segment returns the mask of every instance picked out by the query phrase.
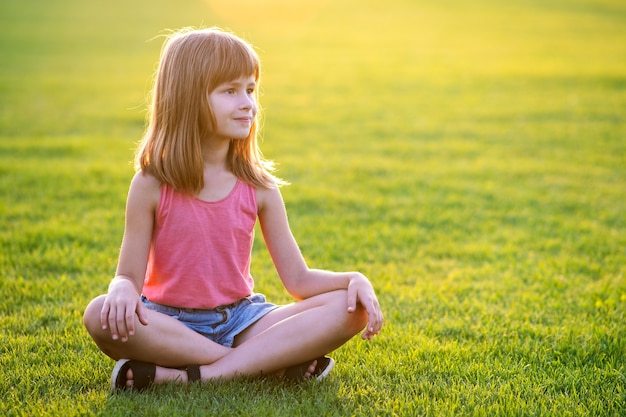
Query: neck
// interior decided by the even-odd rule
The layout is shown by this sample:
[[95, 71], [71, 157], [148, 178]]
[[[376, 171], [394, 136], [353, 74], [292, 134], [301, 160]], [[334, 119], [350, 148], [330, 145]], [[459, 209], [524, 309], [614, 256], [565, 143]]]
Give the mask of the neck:
[[229, 148], [230, 144], [230, 140], [222, 139], [218, 139], [212, 138], [204, 141], [202, 148], [203, 158], [205, 165], [214, 166], [225, 166]]

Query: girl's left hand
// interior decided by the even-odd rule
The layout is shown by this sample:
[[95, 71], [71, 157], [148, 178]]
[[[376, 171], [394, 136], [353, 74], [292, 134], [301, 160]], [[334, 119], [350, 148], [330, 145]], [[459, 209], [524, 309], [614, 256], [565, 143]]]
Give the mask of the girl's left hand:
[[359, 273], [355, 273], [350, 279], [348, 287], [347, 300], [348, 305], [347, 308], [348, 312], [352, 312], [356, 311], [357, 303], [361, 305], [366, 311], [368, 315], [368, 322], [365, 330], [362, 334], [363, 340], [371, 340], [381, 330], [383, 323], [383, 315], [373, 287], [367, 278], [363, 275]]

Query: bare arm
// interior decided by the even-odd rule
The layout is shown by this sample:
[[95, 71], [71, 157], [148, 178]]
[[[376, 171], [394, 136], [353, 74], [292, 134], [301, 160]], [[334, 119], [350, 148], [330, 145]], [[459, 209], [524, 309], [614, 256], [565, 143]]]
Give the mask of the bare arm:
[[357, 308], [357, 304], [363, 305], [368, 314], [368, 325], [362, 337], [369, 339], [379, 332], [383, 321], [382, 313], [372, 285], [365, 276], [357, 272], [335, 272], [308, 268], [289, 226], [286, 211], [280, 190], [276, 189], [259, 189], [257, 192], [260, 224], [267, 247], [280, 277], [287, 291], [296, 299], [303, 299], [327, 292], [343, 289], [347, 290], [346, 309], [351, 312]]
[[109, 328], [113, 339], [125, 341], [134, 334], [135, 326], [134, 318], [136, 314], [142, 324], [147, 325], [146, 315], [139, 297], [143, 286], [143, 282], [146, 271], [156, 209], [158, 205], [160, 185], [156, 179], [151, 176], [137, 173], [132, 180], [127, 200], [125, 230], [116, 275], [109, 285], [108, 293], [101, 312], [101, 321], [103, 329]]

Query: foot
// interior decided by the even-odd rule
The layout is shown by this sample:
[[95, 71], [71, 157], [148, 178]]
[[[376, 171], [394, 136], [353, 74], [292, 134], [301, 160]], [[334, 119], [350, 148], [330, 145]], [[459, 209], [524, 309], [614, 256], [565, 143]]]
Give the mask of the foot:
[[295, 367], [286, 368], [279, 371], [274, 374], [279, 378], [290, 378], [289, 375], [290, 371], [292, 372], [297, 367], [301, 368], [300, 372], [301, 372], [302, 379], [309, 379], [315, 372], [317, 365], [317, 360], [312, 361], [307, 368], [303, 368], [304, 364], [293, 366]]
[[[188, 376], [186, 371], [172, 368], [168, 368], [156, 366], [156, 371], [153, 383], [156, 385], [169, 382], [186, 383], [188, 382]], [[314, 376], [316, 372], [318, 361], [315, 360], [309, 364], [308, 368], [304, 369], [303, 368], [302, 379], [306, 380]], [[126, 372], [126, 381], [125, 385], [127, 389], [132, 389], [134, 384], [134, 374], [132, 369], [128, 368]], [[287, 374], [288, 369], [285, 369], [276, 373], [277, 377], [283, 377], [291, 379], [295, 379], [292, 375], [290, 378]]]
[[159, 367], [154, 364], [145, 362], [126, 359], [121, 359], [116, 364], [113, 370], [111, 380], [111, 387], [112, 391], [120, 390], [135, 390], [142, 391], [152, 385], [167, 382], [179, 382], [186, 383], [190, 381], [196, 381], [201, 380], [200, 367], [196, 365], [190, 365], [183, 369], [175, 369]]
[[284, 373], [284, 378], [297, 382], [314, 378], [319, 381], [325, 378], [330, 372], [334, 366], [334, 360], [327, 356], [323, 356], [316, 359], [307, 366], [307, 362], [287, 368]]
[[314, 360], [305, 371], [303, 375], [304, 380], [305, 379], [308, 379], [312, 377], [315, 373], [318, 362], [318, 360]]
[[[128, 359], [120, 359], [117, 362], [113, 370], [111, 378], [111, 391], [124, 390], [131, 388], [141, 391], [149, 387], [154, 382], [156, 370], [156, 365], [149, 363], [140, 361], [136, 361]], [[127, 386], [127, 381], [126, 376], [129, 369], [134, 369], [134, 374], [133, 378], [139, 380], [134, 382], [131, 387]]]
[[[306, 367], [306, 363], [290, 367], [276, 373], [277, 376], [290, 380], [296, 381], [307, 380], [313, 377], [320, 381], [327, 376], [334, 365], [334, 359], [325, 356], [314, 360]], [[154, 366], [154, 373], [150, 378], [149, 384], [156, 385], [169, 382], [182, 383], [188, 383], [190, 374], [193, 380], [200, 380], [200, 372], [197, 365], [195, 374], [191, 369], [184, 369], [168, 368], [147, 364], [146, 365]], [[129, 390], [134, 388], [135, 384], [135, 375], [131, 366], [127, 366], [125, 370], [122, 368], [121, 372], [125, 372], [124, 388]], [[145, 389], [148, 384], [144, 381], [139, 381], [140, 389]], [[117, 367], [126, 363], [121, 360], [113, 371], [115, 376]], [[112, 388], [115, 389], [115, 382], [112, 381]], [[118, 384], [117, 388], [122, 388]], [[119, 378], [113, 377], [114, 380]]]
[[[156, 371], [154, 380], [152, 384], [156, 385], [169, 382], [184, 383], [186, 384], [188, 381], [188, 376], [186, 371], [172, 368], [168, 368], [156, 366]], [[134, 375], [133, 370], [129, 368], [126, 372], [126, 384], [127, 389], [132, 389], [134, 382]]]

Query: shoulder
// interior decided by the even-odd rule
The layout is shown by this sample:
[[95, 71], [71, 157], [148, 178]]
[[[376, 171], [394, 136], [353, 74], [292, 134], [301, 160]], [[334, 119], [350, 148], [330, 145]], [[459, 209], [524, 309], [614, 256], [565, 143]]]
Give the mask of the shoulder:
[[284, 204], [282, 195], [280, 189], [278, 185], [276, 185], [267, 188], [263, 187], [255, 187], [257, 203], [258, 211], [260, 213], [269, 209], [275, 208], [279, 208], [284, 209]]
[[131, 182], [128, 199], [131, 200], [140, 200], [147, 204], [154, 206], [159, 204], [161, 183], [157, 178], [150, 174], [139, 170], [134, 176]]
[[151, 174], [140, 170], [135, 173], [132, 179], [131, 185], [136, 185], [142, 187], [155, 188], [159, 189], [161, 184], [157, 178]]
[[131, 191], [135, 190], [142, 193], [160, 193], [161, 182], [155, 177], [151, 174], [142, 171], [138, 171], [133, 177], [131, 184]]

